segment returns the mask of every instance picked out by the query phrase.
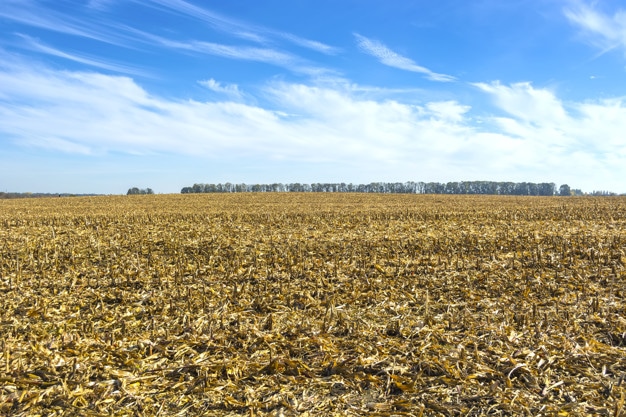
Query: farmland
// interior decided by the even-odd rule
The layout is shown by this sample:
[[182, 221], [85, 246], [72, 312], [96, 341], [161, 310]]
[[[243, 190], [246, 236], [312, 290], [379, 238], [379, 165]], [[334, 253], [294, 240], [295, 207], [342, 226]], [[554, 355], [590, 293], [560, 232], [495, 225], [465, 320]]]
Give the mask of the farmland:
[[129, 196], [0, 200], [0, 415], [70, 415], [93, 416], [126, 415], [244, 415], [248, 416], [395, 415], [433, 416], [482, 415], [574, 416], [581, 415], [626, 416], [626, 198], [585, 198], [271, 193]]

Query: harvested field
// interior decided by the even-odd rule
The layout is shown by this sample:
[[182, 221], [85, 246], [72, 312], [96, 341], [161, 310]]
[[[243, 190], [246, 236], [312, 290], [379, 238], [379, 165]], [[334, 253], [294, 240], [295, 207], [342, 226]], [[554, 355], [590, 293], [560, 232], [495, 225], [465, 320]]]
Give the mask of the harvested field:
[[189, 195], [0, 200], [0, 415], [153, 416], [239, 415], [254, 416], [398, 415], [417, 416], [505, 415], [528, 416], [626, 416], [626, 199], [332, 194]]

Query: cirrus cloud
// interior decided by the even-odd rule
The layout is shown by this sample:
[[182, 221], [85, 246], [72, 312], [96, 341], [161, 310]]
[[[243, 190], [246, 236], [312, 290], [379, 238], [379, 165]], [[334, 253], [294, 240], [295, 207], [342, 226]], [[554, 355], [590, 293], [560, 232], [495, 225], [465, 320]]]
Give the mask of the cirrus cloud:
[[626, 54], [626, 10], [620, 8], [611, 15], [581, 1], [573, 1], [565, 10], [565, 15], [570, 22], [579, 27], [585, 36], [585, 40], [600, 49], [602, 54], [617, 48], [623, 48]]
[[418, 65], [412, 60], [393, 51], [381, 42], [355, 33], [354, 35], [357, 41], [358, 47], [364, 52], [375, 57], [383, 64], [392, 67], [412, 72], [425, 74], [427, 78], [433, 81], [446, 82], [454, 81], [456, 78], [449, 75], [436, 73], [425, 67]]

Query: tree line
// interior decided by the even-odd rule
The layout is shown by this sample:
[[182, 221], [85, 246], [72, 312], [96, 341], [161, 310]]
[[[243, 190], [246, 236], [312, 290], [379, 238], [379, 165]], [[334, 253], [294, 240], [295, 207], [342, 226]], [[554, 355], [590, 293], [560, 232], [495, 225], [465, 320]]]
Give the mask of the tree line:
[[149, 195], [154, 194], [154, 192], [151, 188], [141, 189], [137, 187], [133, 187], [129, 189], [128, 190], [126, 194], [129, 195]]
[[0, 192], [0, 199], [10, 199], [33, 198], [41, 198], [64, 197], [71, 197], [92, 196], [96, 196], [99, 194], [83, 194], [61, 193], [57, 193], [19, 192]]
[[573, 190], [566, 184], [561, 185], [558, 190], [554, 183], [474, 181], [449, 182], [445, 183], [435, 182], [417, 182], [409, 181], [404, 183], [396, 182], [374, 182], [369, 184], [335, 183], [297, 183], [247, 184], [243, 183], [239, 184], [229, 182], [222, 184], [196, 184], [181, 189], [181, 193], [233, 193], [256, 192], [328, 192], [351, 193], [390, 193], [413, 194], [469, 194], [537, 196], [572, 195], [581, 194], [580, 190]]

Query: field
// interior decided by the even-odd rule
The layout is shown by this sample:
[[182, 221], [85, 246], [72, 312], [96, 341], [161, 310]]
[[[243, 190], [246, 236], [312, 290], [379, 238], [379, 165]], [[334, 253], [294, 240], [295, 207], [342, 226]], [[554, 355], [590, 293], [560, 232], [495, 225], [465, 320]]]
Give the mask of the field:
[[504, 415], [526, 416], [626, 416], [626, 198], [510, 197], [275, 193], [271, 194], [136, 196], [0, 200], [0, 415], [23, 416], [159, 416], [234, 415], [259, 416], [397, 415], [418, 416]]

